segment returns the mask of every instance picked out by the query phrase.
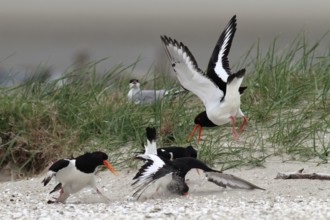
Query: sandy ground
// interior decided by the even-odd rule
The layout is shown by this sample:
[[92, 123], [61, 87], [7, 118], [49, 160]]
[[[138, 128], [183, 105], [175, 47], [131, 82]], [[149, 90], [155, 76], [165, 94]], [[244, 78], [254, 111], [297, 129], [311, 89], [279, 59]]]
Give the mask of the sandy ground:
[[310, 180], [275, 180], [276, 172], [289, 172], [304, 168], [306, 172], [330, 173], [330, 164], [319, 165], [309, 162], [282, 162], [276, 158], [272, 158], [265, 163], [265, 167], [249, 169], [245, 168], [229, 170], [225, 172], [236, 175], [266, 189], [266, 191], [257, 190], [251, 191], [242, 190], [224, 189], [209, 182], [204, 178], [204, 174], [198, 175], [196, 171], [191, 171], [187, 177], [190, 191], [188, 196], [181, 196], [171, 195], [161, 190], [156, 193], [154, 189], [150, 189], [138, 202], [131, 197], [132, 191], [131, 182], [136, 170], [122, 170], [118, 177], [107, 171], [102, 171], [97, 174], [98, 187], [110, 198], [110, 202], [106, 203], [92, 190], [86, 189], [70, 197], [65, 204], [46, 204], [50, 197], [48, 193], [57, 184], [53, 180], [46, 188], [41, 185], [42, 176], [20, 181], [0, 183], [0, 219], [84, 219], [88, 218], [103, 219], [182, 219], [303, 219], [330, 219], [330, 181]]

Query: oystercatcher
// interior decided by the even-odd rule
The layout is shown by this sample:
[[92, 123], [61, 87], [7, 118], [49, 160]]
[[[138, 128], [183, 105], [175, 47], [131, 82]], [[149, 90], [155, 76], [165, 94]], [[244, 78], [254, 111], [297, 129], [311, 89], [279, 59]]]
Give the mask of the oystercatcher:
[[144, 146], [145, 150], [144, 154], [150, 154], [157, 155], [163, 158], [171, 160], [178, 158], [185, 157], [191, 157], [196, 158], [197, 156], [197, 152], [191, 145], [184, 148], [185, 147], [176, 147], [178, 146], [167, 147], [157, 148], [156, 141], [156, 129], [153, 127], [147, 127], [146, 129], [147, 141], [147, 145]]
[[[233, 175], [223, 173], [219, 171], [212, 169], [200, 160], [189, 157], [179, 158], [172, 161], [165, 159], [155, 155], [140, 154], [135, 157], [146, 162], [139, 170], [133, 179], [135, 180], [132, 184], [136, 190], [132, 195], [138, 199], [147, 188], [155, 183], [160, 185], [157, 187], [166, 186], [167, 190], [173, 193], [181, 195], [187, 195], [189, 188], [185, 180], [186, 175], [191, 169], [195, 168], [202, 169], [206, 176], [208, 181], [212, 182], [224, 188], [228, 187], [236, 189], [257, 189], [264, 190], [264, 189]], [[156, 183], [163, 178], [167, 180], [160, 183]]]
[[135, 79], [130, 79], [129, 84], [130, 89], [127, 96], [129, 101], [134, 103], [137, 104], [151, 104], [158, 100], [160, 100], [164, 97], [171, 99], [182, 93], [187, 92], [186, 90], [171, 89], [169, 90], [141, 90], [139, 80]]
[[160, 36], [174, 71], [183, 87], [198, 96], [202, 101], [206, 110], [197, 115], [194, 120], [195, 126], [188, 139], [191, 140], [196, 130], [199, 128], [198, 143], [200, 140], [201, 133], [203, 127], [212, 127], [232, 122], [232, 133], [235, 140], [238, 136], [235, 127], [235, 117], [243, 117], [243, 122], [239, 128], [242, 132], [247, 121], [246, 117], [240, 109], [240, 96], [247, 87], [240, 87], [245, 74], [245, 69], [240, 70], [236, 73], [232, 73], [229, 65], [228, 56], [232, 42], [236, 29], [236, 14], [229, 22], [219, 38], [210, 59], [206, 73], [199, 68], [194, 57], [188, 48], [184, 44], [166, 36]]
[[99, 195], [108, 200], [108, 198], [102, 194], [100, 190], [96, 187], [95, 178], [95, 174], [96, 168], [100, 165], [105, 165], [113, 174], [118, 175], [116, 171], [107, 160], [108, 156], [103, 152], [98, 151], [91, 153], [86, 153], [76, 158], [70, 159], [61, 159], [52, 164], [50, 168], [42, 182], [46, 186], [53, 176], [58, 183], [55, 187], [50, 193], [60, 190], [60, 194], [58, 198], [55, 198], [55, 201], [48, 200], [48, 204], [49, 203], [59, 202], [64, 203], [71, 194], [75, 193], [88, 186], [93, 187]]

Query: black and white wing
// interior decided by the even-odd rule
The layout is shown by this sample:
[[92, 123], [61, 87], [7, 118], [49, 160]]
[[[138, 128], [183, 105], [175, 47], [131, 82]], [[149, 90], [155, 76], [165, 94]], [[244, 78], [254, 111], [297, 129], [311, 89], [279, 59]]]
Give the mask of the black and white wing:
[[132, 183], [132, 186], [135, 186], [135, 192], [133, 193], [133, 197], [139, 198], [145, 190], [155, 182], [161, 178], [172, 174], [172, 171], [161, 158], [156, 155], [153, 155], [141, 154], [136, 156], [136, 158], [145, 161], [145, 164], [140, 168], [138, 172], [132, 180], [136, 180]]
[[233, 175], [223, 173], [219, 172], [214, 172], [210, 171], [212, 172], [205, 172], [205, 174], [207, 178], [207, 180], [216, 184], [220, 186], [225, 188], [228, 187], [236, 189], [251, 189], [249, 190], [255, 189], [266, 190], [253, 184], [245, 180], [240, 178]]
[[192, 92], [200, 98], [205, 106], [215, 103], [222, 99], [224, 95], [223, 91], [207, 76], [203, 72], [198, 66], [196, 61], [192, 54], [189, 50], [187, 46], [182, 43], [178, 43], [177, 41], [170, 38], [166, 36], [161, 36], [161, 39], [165, 47], [165, 50], [168, 56], [174, 71], [175, 71], [179, 81], [184, 88]]
[[222, 89], [226, 87], [227, 80], [228, 76], [232, 74], [230, 68], [229, 64], [228, 55], [230, 51], [231, 46], [236, 30], [237, 23], [236, 22], [236, 15], [231, 18], [231, 19], [222, 33], [219, 38], [213, 52], [208, 65], [207, 72], [207, 76], [211, 79]]
[[53, 176], [55, 176], [58, 171], [68, 166], [69, 166], [70, 160], [66, 159], [61, 159], [52, 164], [47, 173], [45, 178], [43, 179], [42, 183], [46, 186], [50, 180], [51, 180]]

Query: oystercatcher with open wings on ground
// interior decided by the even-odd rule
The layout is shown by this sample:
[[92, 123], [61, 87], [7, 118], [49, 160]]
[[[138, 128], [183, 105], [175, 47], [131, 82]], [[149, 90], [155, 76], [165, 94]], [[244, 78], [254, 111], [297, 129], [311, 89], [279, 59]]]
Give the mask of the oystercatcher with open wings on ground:
[[[191, 169], [195, 168], [203, 170], [207, 180], [225, 188], [228, 187], [238, 189], [256, 189], [265, 190], [245, 180], [230, 174], [226, 174], [220, 171], [214, 170], [201, 161], [197, 159], [189, 157], [179, 158], [172, 161], [162, 158], [159, 156], [151, 154], [140, 154], [135, 157], [145, 162], [133, 179], [135, 181], [131, 184], [136, 188], [133, 196], [139, 199], [143, 192], [151, 186], [155, 184], [157, 185], [157, 189], [160, 187], [166, 187], [167, 190], [175, 194], [184, 195], [188, 194], [189, 188], [185, 180], [185, 176]], [[163, 178], [166, 181], [162, 181]]]

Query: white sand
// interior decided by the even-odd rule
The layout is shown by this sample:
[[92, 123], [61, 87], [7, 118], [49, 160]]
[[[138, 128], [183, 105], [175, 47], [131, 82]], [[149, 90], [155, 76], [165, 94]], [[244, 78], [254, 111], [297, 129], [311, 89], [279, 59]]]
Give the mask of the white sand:
[[[318, 165], [314, 163], [290, 162], [283, 163], [279, 160], [272, 158], [265, 163], [265, 168], [241, 169], [233, 169], [225, 172], [236, 175], [266, 189], [266, 191], [255, 190], [253, 191], [224, 189], [206, 181], [203, 174], [199, 176], [193, 171], [187, 176], [191, 194], [184, 196], [168, 195], [161, 191], [157, 192], [152, 198], [143, 198], [136, 202], [130, 196], [132, 192], [131, 181], [137, 170], [125, 170], [120, 172], [120, 176], [113, 176], [109, 171], [99, 172], [97, 179], [99, 188], [110, 198], [111, 202], [107, 204], [103, 202], [97, 194], [88, 189], [82, 191], [70, 197], [65, 204], [46, 204], [50, 197], [48, 193], [55, 185], [54, 181], [44, 188], [41, 183], [42, 176], [26, 180], [0, 183], [0, 219], [105, 219], [144, 219], [148, 218], [157, 219], [274, 219], [330, 219], [330, 181], [310, 180], [275, 180], [276, 172], [289, 172], [304, 168], [306, 172], [330, 173], [330, 164]], [[153, 188], [146, 195], [154, 193]]]

